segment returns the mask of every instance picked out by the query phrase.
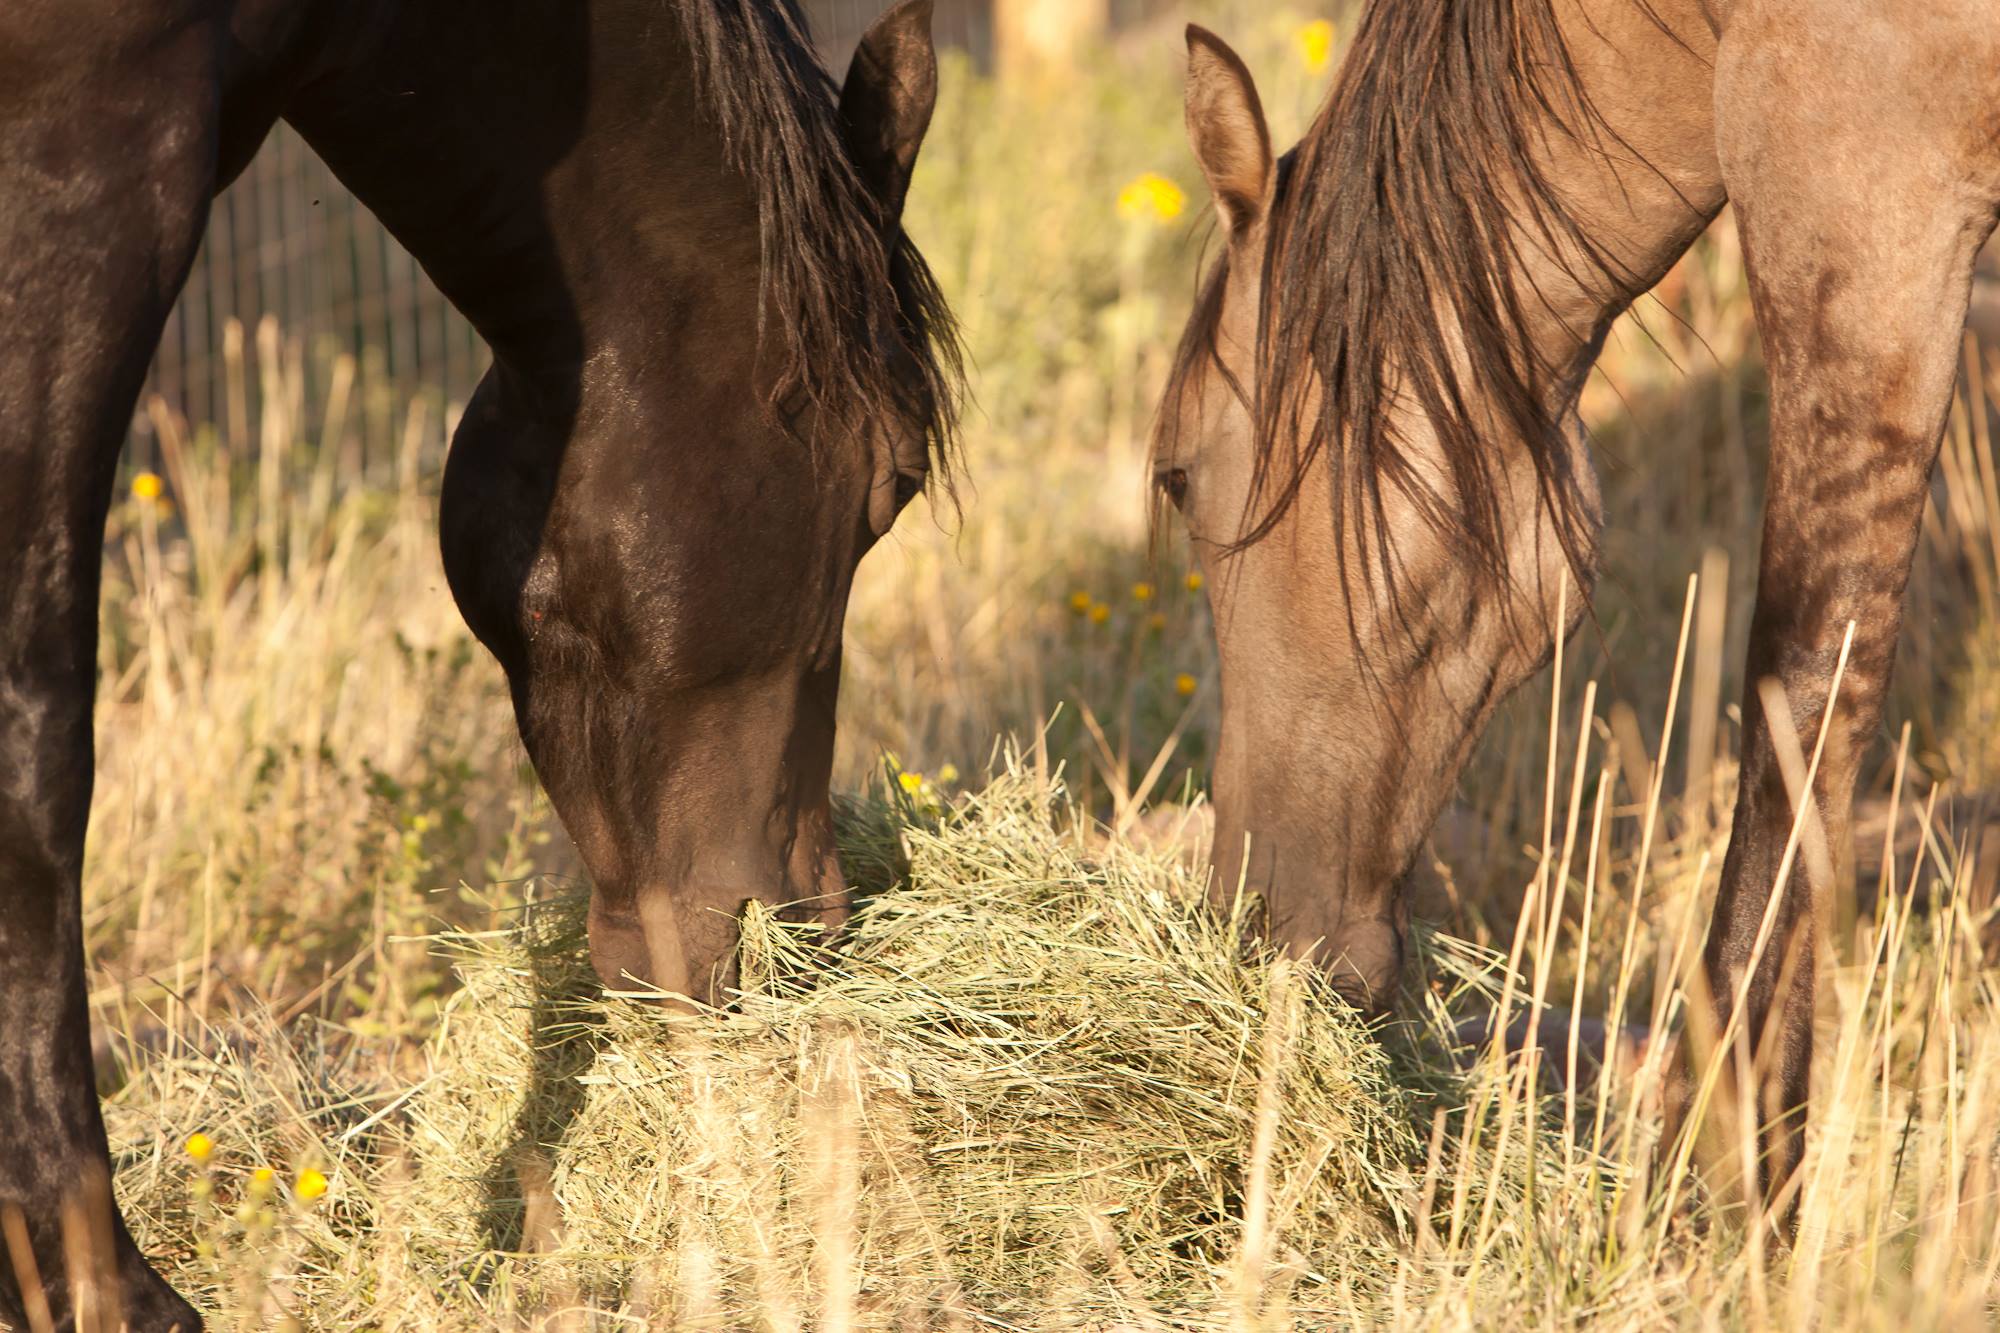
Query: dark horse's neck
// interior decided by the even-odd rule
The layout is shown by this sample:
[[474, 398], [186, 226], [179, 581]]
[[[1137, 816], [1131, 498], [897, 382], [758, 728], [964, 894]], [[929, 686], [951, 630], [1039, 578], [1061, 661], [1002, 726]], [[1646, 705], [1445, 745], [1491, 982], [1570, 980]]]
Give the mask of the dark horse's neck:
[[[644, 329], [686, 337], [692, 324], [753, 305], [758, 263], [757, 199], [730, 167], [720, 131], [701, 106], [695, 63], [668, 5], [630, 3], [548, 3], [544, 0], [447, 0], [411, 6], [391, 0], [329, 0], [303, 81], [287, 98], [283, 114], [409, 250], [488, 342], [512, 381], [547, 398], [572, 398], [580, 365], [599, 352], [642, 358], [642, 348], [606, 347]], [[615, 312], [645, 299], [650, 320], [617, 319]], [[716, 292], [718, 282], [741, 282], [743, 291]]]

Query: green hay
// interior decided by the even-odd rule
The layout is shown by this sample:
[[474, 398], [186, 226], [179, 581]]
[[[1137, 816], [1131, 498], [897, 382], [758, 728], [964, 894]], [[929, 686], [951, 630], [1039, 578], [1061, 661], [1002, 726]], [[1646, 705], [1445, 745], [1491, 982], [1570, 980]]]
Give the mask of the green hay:
[[[1233, 1290], [1265, 1054], [1275, 1050], [1277, 1129], [1267, 1166], [1281, 1267], [1296, 1296], [1354, 1270], [1384, 1271], [1423, 1164], [1413, 1099], [1392, 1081], [1389, 1055], [1332, 993], [1249, 942], [1242, 925], [1205, 907], [1179, 861], [1116, 847], [1094, 857], [1062, 826], [1058, 792], [1017, 772], [937, 818], [878, 802], [846, 820], [850, 864], [888, 866], [899, 835], [908, 878], [864, 904], [836, 960], [816, 960], [809, 935], [758, 911], [744, 921], [746, 993], [729, 1013], [690, 1015], [626, 998], [598, 998], [581, 949], [578, 904], [546, 904], [518, 931], [449, 940], [465, 982], [435, 1044], [436, 1078], [412, 1104], [410, 1140], [419, 1189], [409, 1222], [420, 1250], [473, 1285], [493, 1279], [490, 1252], [541, 1246], [529, 1283], [542, 1301], [568, 1289], [613, 1303], [643, 1289], [736, 1326], [781, 1303], [809, 1319], [831, 1218], [853, 1251], [861, 1307], [927, 1321], [952, 1310], [1043, 1326], [1056, 1303], [1075, 1321], [1127, 1315], [1136, 1295], [1158, 1310], [1199, 1317]], [[852, 1209], [839, 1203], [840, 1145], [852, 1144]]]
[[[580, 898], [541, 900], [500, 931], [437, 937], [461, 979], [416, 1070], [374, 1087], [344, 1076], [383, 1061], [311, 1024], [285, 1033], [266, 1021], [231, 1044], [188, 1039], [150, 1058], [110, 1107], [114, 1142], [127, 1144], [120, 1184], [144, 1244], [217, 1314], [256, 1323], [288, 1309], [316, 1326], [818, 1328], [849, 1312], [856, 1327], [1314, 1327], [1379, 1308], [1410, 1257], [1434, 1111], [1463, 1106], [1466, 1083], [1428, 1036], [1446, 1022], [1443, 988], [1421, 990], [1432, 1017], [1373, 1032], [1316, 978], [1257, 944], [1248, 922], [1206, 904], [1179, 850], [1095, 836], [1054, 784], [1015, 766], [947, 810], [904, 794], [849, 803], [840, 822], [845, 865], [871, 891], [837, 951], [759, 909], [743, 920], [743, 995], [725, 1012], [602, 993], [587, 960]], [[1502, 1245], [1536, 1157], [1517, 1138], [1499, 1172], [1460, 1112], [1449, 1116], [1436, 1178], [1462, 1188]], [[275, 1227], [250, 1234], [233, 1218], [257, 1164], [289, 1181], [311, 1164], [334, 1177], [326, 1201], [287, 1203], [281, 1186]], [[1476, 984], [1490, 957], [1426, 945], [1423, 969]], [[225, 1146], [200, 1169], [173, 1146], [197, 1127]]]

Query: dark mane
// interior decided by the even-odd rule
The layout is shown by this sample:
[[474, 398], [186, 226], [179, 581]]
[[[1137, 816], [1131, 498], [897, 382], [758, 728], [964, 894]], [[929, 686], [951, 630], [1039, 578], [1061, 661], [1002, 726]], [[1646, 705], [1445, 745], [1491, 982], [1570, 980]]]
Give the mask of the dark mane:
[[[1337, 81], [1307, 135], [1282, 165], [1265, 264], [1256, 381], [1244, 398], [1256, 421], [1257, 459], [1244, 545], [1266, 536], [1294, 502], [1306, 471], [1323, 457], [1332, 471], [1337, 550], [1347, 580], [1348, 535], [1396, 596], [1383, 487], [1397, 487], [1437, 535], [1468, 553], [1485, 581], [1506, 583], [1501, 483], [1491, 442], [1497, 433], [1524, 441], [1562, 548], [1574, 567], [1585, 565], [1596, 539], [1556, 414], [1553, 371], [1529, 350], [1521, 282], [1524, 252], [1553, 257], [1582, 282], [1621, 281], [1618, 263], [1583, 233], [1535, 155], [1544, 136], [1599, 137], [1608, 132], [1582, 92], [1550, 0], [1378, 0], [1368, 7]], [[1163, 424], [1179, 418], [1173, 404], [1214, 364], [1223, 279], [1220, 269], [1202, 294], [1172, 369]], [[1436, 435], [1450, 490], [1428, 484], [1390, 421], [1398, 404], [1419, 410]]]
[[[785, 353], [773, 397], [792, 420], [807, 407], [849, 430], [874, 417], [895, 413], [922, 423], [940, 476], [951, 463], [964, 366], [955, 322], [925, 260], [899, 228], [893, 245], [885, 245], [879, 205], [852, 167], [838, 125], [835, 84], [819, 61], [797, 0], [670, 0], [694, 57], [697, 78], [731, 153], [757, 192], [762, 259], [759, 333], [776, 332]], [[915, 390], [878, 345], [882, 327], [898, 328], [918, 371], [920, 386]]]

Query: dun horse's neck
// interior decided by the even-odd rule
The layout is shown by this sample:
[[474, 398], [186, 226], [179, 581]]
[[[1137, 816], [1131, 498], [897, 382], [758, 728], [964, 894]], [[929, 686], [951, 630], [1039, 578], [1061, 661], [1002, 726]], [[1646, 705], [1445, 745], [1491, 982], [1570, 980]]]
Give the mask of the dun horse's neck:
[[286, 115], [491, 343], [498, 361], [527, 380], [573, 378], [578, 364], [616, 339], [653, 322], [616, 319], [613, 313], [662, 290], [668, 297], [652, 303], [683, 338], [709, 312], [743, 308], [752, 298], [712, 291], [719, 282], [757, 282], [756, 200], [727, 163], [721, 136], [699, 105], [694, 65], [675, 23], [655, 6], [527, 0], [450, 0], [413, 6], [393, 0], [323, 0], [349, 6], [312, 82], [292, 101]]
[[1713, 145], [1712, 83], [1715, 36], [1705, 0], [1558, 0], [1557, 8], [1584, 97], [1603, 122], [1577, 140], [1556, 131], [1545, 140], [1546, 175], [1557, 185], [1581, 228], [1614, 264], [1615, 276], [1592, 275], [1578, 256], [1551, 257], [1535, 236], [1527, 240], [1523, 298], [1532, 346], [1557, 373], [1562, 392], [1573, 402], [1611, 320], [1665, 275], [1726, 202]]

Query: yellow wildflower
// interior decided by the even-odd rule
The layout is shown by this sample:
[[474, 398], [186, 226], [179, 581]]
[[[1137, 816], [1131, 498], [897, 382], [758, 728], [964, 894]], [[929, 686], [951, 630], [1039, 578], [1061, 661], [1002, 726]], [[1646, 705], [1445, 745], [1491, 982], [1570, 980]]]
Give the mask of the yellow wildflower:
[[1295, 41], [1306, 69], [1313, 74], [1323, 73], [1331, 62], [1335, 38], [1335, 28], [1331, 20], [1321, 19], [1304, 24], [1296, 33]]
[[1077, 590], [1071, 594], [1068, 603], [1071, 609], [1078, 614], [1085, 614], [1089, 612], [1093, 604], [1093, 598], [1087, 591]]
[[327, 1177], [320, 1171], [310, 1167], [301, 1171], [296, 1179], [295, 1194], [299, 1199], [310, 1202], [323, 1196], [327, 1191], [329, 1184]]
[[937, 778], [939, 782], [949, 785], [957, 782], [960, 776], [959, 771], [954, 764], [946, 763], [938, 771]]
[[260, 1167], [253, 1171], [248, 1191], [250, 1197], [260, 1199], [266, 1197], [273, 1191], [276, 1178], [274, 1170], [268, 1167]]
[[1186, 195], [1177, 184], [1156, 172], [1146, 172], [1135, 178], [1122, 189], [1118, 195], [1117, 206], [1120, 216], [1129, 220], [1148, 220], [1163, 224], [1177, 219], [1186, 208]]
[[1190, 572], [1186, 577], [1186, 587], [1191, 592], [1198, 592], [1205, 586], [1204, 576], [1199, 572]]
[[1154, 612], [1148, 617], [1147, 624], [1149, 629], [1155, 632], [1162, 632], [1167, 626], [1169, 620], [1163, 612]]
[[1154, 587], [1151, 583], [1142, 581], [1134, 584], [1132, 588], [1132, 596], [1135, 601], [1142, 603], [1148, 602], [1153, 598], [1155, 591]]
[[141, 471], [134, 476], [131, 485], [131, 492], [134, 497], [143, 501], [155, 501], [160, 499], [164, 492], [164, 482], [160, 476], [150, 471]]
[[1183, 697], [1190, 696], [1197, 690], [1198, 681], [1193, 675], [1186, 673], [1180, 673], [1175, 678], [1175, 688], [1177, 693]]
[[185, 1142], [184, 1147], [187, 1155], [197, 1162], [205, 1163], [212, 1156], [215, 1144], [209, 1136], [199, 1131], [190, 1135]]
[[1089, 616], [1093, 624], [1102, 625], [1108, 622], [1111, 616], [1111, 609], [1108, 604], [1098, 603], [1090, 607]]
[[906, 771], [898, 774], [898, 783], [905, 792], [914, 795], [920, 792], [924, 785], [924, 776], [920, 773]]

